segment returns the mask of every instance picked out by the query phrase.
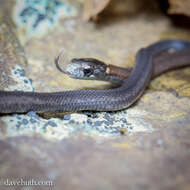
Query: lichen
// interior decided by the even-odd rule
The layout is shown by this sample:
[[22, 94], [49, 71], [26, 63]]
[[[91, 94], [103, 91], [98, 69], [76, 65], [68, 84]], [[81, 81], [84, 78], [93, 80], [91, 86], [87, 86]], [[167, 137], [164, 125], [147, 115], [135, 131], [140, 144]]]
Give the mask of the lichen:
[[26, 36], [29, 37], [33, 36], [38, 37], [39, 37], [45, 34], [48, 30], [49, 29], [54, 27], [58, 24], [59, 18], [68, 17], [76, 15], [76, 9], [71, 5], [60, 0], [17, 0], [16, 3], [16, 7], [15, 5], [13, 19], [19, 28], [19, 31], [23, 32], [24, 31]]
[[11, 116], [6, 116], [2, 117], [3, 122], [7, 125], [7, 136], [28, 135], [38, 134], [47, 138], [60, 140], [71, 136], [79, 132], [87, 136], [91, 136], [96, 139], [101, 139], [101, 137], [108, 138], [112, 138], [125, 134], [120, 131], [126, 130], [125, 135], [129, 135], [139, 131], [146, 132], [153, 132], [151, 125], [147, 123], [142, 119], [131, 116], [134, 112], [131, 113], [127, 111], [121, 111], [116, 113], [114, 112], [101, 112], [97, 113], [91, 112], [85, 113], [79, 113], [67, 114], [64, 119], [54, 118], [48, 119], [44, 119], [40, 117], [34, 112], [30, 112], [26, 114], [14, 114]]
[[5, 90], [9, 90], [16, 91], [14, 90], [29, 91], [34, 91], [33, 87], [32, 86], [32, 82], [30, 78], [29, 80], [29, 78], [25, 76], [25, 72], [23, 68], [21, 66], [17, 65], [12, 70], [10, 75], [8, 76], [11, 78], [17, 83], [13, 85], [9, 85]]

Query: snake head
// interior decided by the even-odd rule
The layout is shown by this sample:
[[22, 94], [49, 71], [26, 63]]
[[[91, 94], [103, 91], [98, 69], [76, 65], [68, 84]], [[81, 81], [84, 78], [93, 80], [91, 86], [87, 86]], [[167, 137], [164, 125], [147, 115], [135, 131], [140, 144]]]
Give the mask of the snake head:
[[106, 64], [96, 59], [92, 58], [82, 58], [76, 59], [76, 58], [71, 60], [71, 64], [68, 65], [66, 69], [69, 74], [70, 77], [79, 79], [94, 80], [101, 80], [106, 74]]
[[56, 65], [59, 70], [68, 75], [72, 78], [86, 80], [104, 80], [104, 79], [106, 75], [106, 68], [107, 68], [106, 64], [96, 59], [92, 58], [82, 58], [76, 59], [72, 59], [70, 64], [66, 65], [65, 68], [61, 69], [60, 68], [58, 65], [58, 59]]

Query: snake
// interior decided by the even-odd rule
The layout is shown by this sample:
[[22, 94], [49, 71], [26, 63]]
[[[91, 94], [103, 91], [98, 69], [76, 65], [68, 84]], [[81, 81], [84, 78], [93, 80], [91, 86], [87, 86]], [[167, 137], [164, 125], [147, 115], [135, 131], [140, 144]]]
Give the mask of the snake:
[[56, 92], [37, 92], [15, 91], [8, 91], [0, 90], [0, 113], [25, 113], [30, 111], [39, 112], [75, 112], [84, 110], [93, 111], [114, 111], [126, 109], [135, 103], [143, 94], [152, 79], [157, 76], [171, 70], [190, 65], [190, 42], [188, 41], [177, 39], [173, 39], [171, 40], [161, 40], [141, 49], [137, 52], [135, 60], [136, 64], [133, 68], [123, 68], [115, 65], [107, 64], [97, 59], [91, 58], [74, 58], [63, 70], [60, 66], [60, 55], [55, 59], [55, 63], [58, 69], [73, 78], [88, 80], [102, 80], [111, 82], [117, 84], [114, 88], [98, 90], [99, 89], [75, 90], [71, 90]]

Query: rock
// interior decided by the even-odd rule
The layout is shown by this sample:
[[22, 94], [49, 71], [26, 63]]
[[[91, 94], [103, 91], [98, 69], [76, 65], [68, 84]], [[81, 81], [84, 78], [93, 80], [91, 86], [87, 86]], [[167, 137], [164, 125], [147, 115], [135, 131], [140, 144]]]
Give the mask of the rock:
[[182, 14], [188, 16], [190, 16], [190, 10], [189, 12], [190, 8], [190, 0], [185, 0], [181, 1], [177, 0], [169, 0], [170, 6], [169, 10], [168, 11], [169, 14]]

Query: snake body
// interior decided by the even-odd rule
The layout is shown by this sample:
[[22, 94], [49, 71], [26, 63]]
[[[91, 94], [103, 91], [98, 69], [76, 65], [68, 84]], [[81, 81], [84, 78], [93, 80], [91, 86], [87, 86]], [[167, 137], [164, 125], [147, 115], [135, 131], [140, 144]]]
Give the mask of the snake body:
[[[152, 78], [166, 71], [182, 66], [190, 64], [190, 42], [179, 40], [165, 40], [153, 44], [145, 48], [139, 50], [136, 56], [136, 64], [132, 71], [127, 79], [125, 77], [125, 69], [119, 67], [118, 69], [123, 75], [118, 74], [118, 76], [116, 71], [116, 79], [120, 80], [120, 84], [117, 88], [102, 90], [80, 90], [57, 92], [47, 93], [33, 92], [11, 91], [0, 91], [0, 113], [19, 113], [31, 111], [40, 112], [52, 112], [56, 111], [61, 112], [66, 112], [84, 110], [106, 111], [110, 111], [119, 110], [126, 108], [133, 104], [143, 93]], [[156, 56], [164, 52], [169, 52], [166, 64], [160, 63], [153, 63]], [[91, 59], [92, 65], [93, 63], [93, 59]], [[164, 58], [160, 60], [164, 62]], [[110, 81], [114, 79], [110, 77]]]

